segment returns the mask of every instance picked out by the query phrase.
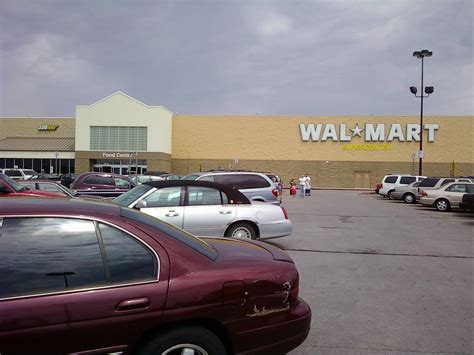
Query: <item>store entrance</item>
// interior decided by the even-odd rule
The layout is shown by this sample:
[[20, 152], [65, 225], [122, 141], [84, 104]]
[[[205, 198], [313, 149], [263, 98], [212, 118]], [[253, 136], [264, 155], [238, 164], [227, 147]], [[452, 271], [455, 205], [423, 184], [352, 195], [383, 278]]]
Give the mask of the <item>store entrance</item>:
[[97, 172], [112, 173], [122, 175], [133, 175], [137, 174], [139, 175], [145, 173], [147, 169], [146, 161], [143, 160], [135, 161], [132, 160], [131, 165], [129, 160], [92, 160], [92, 171]]

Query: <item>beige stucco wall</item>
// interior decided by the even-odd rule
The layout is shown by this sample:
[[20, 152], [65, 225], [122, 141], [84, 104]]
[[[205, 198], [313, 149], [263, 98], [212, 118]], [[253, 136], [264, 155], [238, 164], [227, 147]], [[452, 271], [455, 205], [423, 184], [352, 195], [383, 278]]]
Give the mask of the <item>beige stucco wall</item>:
[[[179, 159], [204, 160], [202, 159], [233, 161], [237, 159], [241, 160], [288, 161], [318, 161], [411, 162], [412, 156], [419, 148], [419, 142], [400, 142], [396, 139], [392, 142], [383, 142], [390, 145], [390, 151], [343, 150], [343, 146], [349, 144], [365, 144], [364, 139], [356, 136], [349, 142], [334, 142], [330, 140], [323, 142], [303, 142], [300, 133], [299, 124], [334, 123], [338, 128], [340, 123], [345, 123], [348, 129], [353, 127], [358, 123], [360, 127], [364, 128], [365, 123], [385, 123], [387, 133], [392, 123], [398, 123], [402, 125], [419, 123], [419, 117], [399, 116], [340, 116], [334, 117], [298, 116], [194, 116], [176, 115], [173, 124], [173, 140], [172, 159]], [[474, 118], [470, 116], [456, 117], [424, 117], [424, 124], [436, 123], [440, 126], [435, 132], [435, 140], [431, 143], [426, 141], [427, 131], [424, 131], [424, 163], [445, 163], [453, 161], [459, 163], [473, 163]]]
[[159, 152], [171, 154], [172, 146], [171, 142], [172, 134], [172, 123], [173, 113], [164, 107], [158, 106], [148, 106], [136, 100], [121, 92], [116, 93], [89, 106], [76, 106], [76, 151], [90, 151], [90, 126], [133, 126], [148, 127], [147, 134], [148, 145], [147, 152]]
[[[72, 118], [34, 118], [26, 117], [28, 118], [19, 117], [17, 118], [0, 118], [0, 139], [15, 137], [32, 137], [37, 138], [37, 137], [60, 138], [74, 138], [75, 134], [75, 119], [71, 117]], [[58, 125], [58, 128], [54, 131], [39, 131], [37, 127], [41, 125]]]

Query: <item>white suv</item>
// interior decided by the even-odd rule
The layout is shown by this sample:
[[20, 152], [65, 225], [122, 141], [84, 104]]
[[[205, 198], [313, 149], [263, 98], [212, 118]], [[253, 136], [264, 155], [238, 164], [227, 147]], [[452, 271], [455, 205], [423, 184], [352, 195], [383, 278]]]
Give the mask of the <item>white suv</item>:
[[392, 175], [387, 175], [383, 178], [382, 182], [382, 186], [379, 191], [379, 194], [390, 199], [391, 199], [391, 194], [395, 189], [396, 187], [409, 185], [410, 183], [420, 181], [426, 178], [425, 176], [419, 176], [404, 174], [390, 174]]
[[26, 180], [32, 177], [33, 175], [37, 175], [36, 171], [35, 171], [31, 169], [0, 169], [0, 173], [2, 173], [6, 175], [15, 180]]

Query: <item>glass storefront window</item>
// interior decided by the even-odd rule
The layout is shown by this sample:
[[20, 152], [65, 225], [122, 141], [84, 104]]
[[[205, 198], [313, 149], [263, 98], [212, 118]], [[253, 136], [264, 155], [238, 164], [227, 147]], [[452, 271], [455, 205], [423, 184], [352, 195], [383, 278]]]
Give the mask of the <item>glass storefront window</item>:
[[5, 158], [0, 158], [0, 169], [6, 168], [5, 167]]
[[24, 169], [32, 169], [33, 167], [32, 159], [27, 158], [29, 159], [24, 159]]
[[5, 168], [14, 168], [14, 159], [12, 158], [6, 158], [6, 162], [5, 166], [6, 164]]

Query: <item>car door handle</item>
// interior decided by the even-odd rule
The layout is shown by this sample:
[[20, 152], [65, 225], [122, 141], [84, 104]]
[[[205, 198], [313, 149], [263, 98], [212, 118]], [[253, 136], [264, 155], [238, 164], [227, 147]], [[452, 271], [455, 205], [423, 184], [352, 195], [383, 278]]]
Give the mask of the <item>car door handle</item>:
[[150, 305], [150, 301], [148, 297], [143, 297], [141, 298], [129, 299], [121, 301], [115, 308], [115, 310], [120, 311], [124, 311], [138, 309], [146, 308]]
[[179, 216], [179, 213], [175, 212], [175, 210], [171, 210], [166, 214], [165, 215], [165, 216], [172, 217]]
[[222, 210], [218, 213], [223, 214], [230, 214], [233, 212], [229, 210]]

